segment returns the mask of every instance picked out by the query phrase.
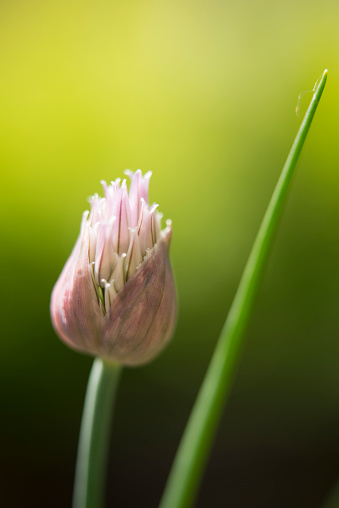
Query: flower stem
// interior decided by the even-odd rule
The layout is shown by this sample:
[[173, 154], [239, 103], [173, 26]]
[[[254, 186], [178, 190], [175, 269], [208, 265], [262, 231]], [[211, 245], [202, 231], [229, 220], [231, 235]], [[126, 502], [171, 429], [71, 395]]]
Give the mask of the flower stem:
[[337, 482], [332, 488], [331, 490], [324, 501], [321, 505], [321, 508], [338, 508], [339, 504], [339, 482]]
[[291, 178], [309, 129], [327, 79], [327, 70], [325, 70], [315, 90], [310, 104], [291, 149], [263, 219], [246, 265], [234, 299], [192, 411], [178, 449], [166, 487], [159, 508], [187, 508], [193, 505], [203, 471], [231, 384], [243, 345], [244, 333], [263, 271], [278, 223]]
[[109, 447], [109, 441], [114, 403], [121, 370], [121, 366], [97, 357], [93, 364], [88, 383], [85, 400], [80, 432], [75, 477], [73, 501], [73, 508], [99, 508], [103, 507], [104, 495], [105, 476]]

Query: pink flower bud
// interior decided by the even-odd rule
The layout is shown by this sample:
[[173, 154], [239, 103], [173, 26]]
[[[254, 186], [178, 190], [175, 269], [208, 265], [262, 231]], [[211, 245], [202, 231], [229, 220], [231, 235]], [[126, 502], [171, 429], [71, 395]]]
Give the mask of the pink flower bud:
[[148, 200], [149, 172], [144, 176], [139, 169], [134, 173], [126, 171], [131, 180], [129, 195], [125, 179], [120, 186], [119, 179], [109, 185], [102, 181], [105, 198], [94, 195], [91, 199], [91, 211], [83, 214], [79, 238], [53, 290], [50, 307], [53, 326], [63, 341], [72, 348], [89, 354], [101, 356], [123, 364], [134, 365], [145, 363], [154, 357], [165, 347], [172, 335], [176, 319], [176, 298], [174, 282], [169, 259], [169, 247], [172, 233], [171, 222], [167, 220], [167, 227], [161, 231], [160, 225], [161, 215], [157, 210], [157, 205], [150, 206]]

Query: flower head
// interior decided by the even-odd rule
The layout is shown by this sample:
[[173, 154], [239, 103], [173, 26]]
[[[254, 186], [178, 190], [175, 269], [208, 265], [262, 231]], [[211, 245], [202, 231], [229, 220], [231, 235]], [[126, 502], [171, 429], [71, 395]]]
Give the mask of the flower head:
[[167, 226], [162, 232], [160, 227], [161, 215], [157, 210], [158, 204], [149, 205], [148, 190], [151, 173], [144, 175], [139, 170], [135, 172], [125, 171], [131, 180], [129, 193], [125, 179], [121, 184], [119, 178], [109, 186], [103, 180], [104, 198], [95, 195], [90, 199], [91, 211], [83, 214], [80, 234], [73, 250], [53, 290], [51, 300], [51, 314], [54, 328], [63, 341], [75, 349], [126, 364], [133, 365], [144, 363], [156, 356], [168, 342], [174, 330], [176, 313], [176, 301], [174, 281], [169, 261], [169, 248], [171, 237], [171, 222], [167, 220]]

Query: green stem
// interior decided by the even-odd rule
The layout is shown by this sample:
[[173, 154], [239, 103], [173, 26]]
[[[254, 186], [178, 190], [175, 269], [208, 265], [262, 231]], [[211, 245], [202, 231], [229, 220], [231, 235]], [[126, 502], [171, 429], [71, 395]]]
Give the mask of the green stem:
[[322, 502], [321, 508], [338, 508], [339, 506], [339, 483], [336, 483], [332, 488], [330, 492], [323, 503]]
[[298, 159], [327, 79], [327, 70], [325, 70], [312, 99], [287, 159], [267, 209], [242, 276], [239, 286], [204, 379], [179, 446], [165, 490], [159, 508], [188, 508], [193, 504], [212, 443], [231, 384], [235, 369], [238, 363], [243, 344], [244, 333], [254, 301], [263, 270], [266, 264], [269, 252], [282, 210], [283, 205], [296, 163]]
[[88, 382], [80, 431], [73, 498], [73, 508], [99, 508], [103, 507], [104, 495], [105, 475], [108, 456], [112, 416], [112, 412], [121, 370], [121, 366], [99, 358], [95, 358]]

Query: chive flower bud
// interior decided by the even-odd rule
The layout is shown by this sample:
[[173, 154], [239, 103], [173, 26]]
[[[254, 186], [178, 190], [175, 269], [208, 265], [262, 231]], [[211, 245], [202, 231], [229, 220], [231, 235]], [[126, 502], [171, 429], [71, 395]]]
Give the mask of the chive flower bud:
[[176, 319], [176, 300], [175, 287], [169, 259], [169, 249], [172, 232], [170, 220], [163, 231], [160, 227], [161, 215], [156, 204], [149, 205], [148, 190], [151, 172], [142, 175], [141, 170], [135, 172], [125, 171], [131, 181], [129, 192], [125, 180], [118, 179], [108, 185], [103, 180], [104, 198], [95, 195], [90, 199], [91, 211], [83, 213], [80, 234], [71, 254], [53, 290], [50, 307], [52, 322], [56, 332], [65, 343], [76, 350], [128, 365], [143, 364], [155, 357], [167, 344], [173, 333]]

